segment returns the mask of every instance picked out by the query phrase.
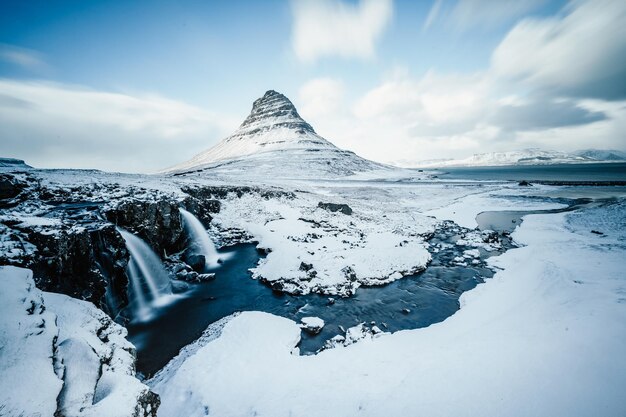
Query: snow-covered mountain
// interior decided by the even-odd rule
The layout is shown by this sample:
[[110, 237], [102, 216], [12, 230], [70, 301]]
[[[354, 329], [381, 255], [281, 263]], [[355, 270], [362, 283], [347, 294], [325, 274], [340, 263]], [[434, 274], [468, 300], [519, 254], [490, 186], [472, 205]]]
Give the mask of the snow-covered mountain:
[[350, 175], [354, 173], [389, 168], [384, 165], [362, 158], [350, 151], [340, 149], [316, 133], [311, 125], [301, 118], [292, 102], [282, 94], [271, 89], [253, 103], [252, 111], [236, 131], [213, 147], [199, 154], [190, 160], [163, 171], [179, 174], [209, 170], [222, 173], [243, 172], [247, 174], [269, 174], [283, 178], [298, 177], [324, 177]]
[[582, 157], [600, 161], [626, 161], [626, 152], [615, 150], [584, 149], [586, 150], [580, 150], [575, 152], [575, 154]]
[[24, 161], [19, 159], [9, 158], [0, 157], [0, 168], [10, 168], [14, 169], [19, 168], [24, 169], [28, 169], [32, 168], [31, 166], [27, 165]]
[[444, 159], [420, 161], [414, 164], [415, 167], [442, 167], [465, 166], [489, 166], [512, 165], [532, 165], [574, 163], [602, 162], [611, 161], [619, 161], [620, 151], [603, 151], [595, 150], [579, 151], [575, 153], [569, 153], [551, 150], [547, 151], [536, 148], [530, 148], [517, 151], [495, 152], [475, 154], [467, 158], [461, 159]]

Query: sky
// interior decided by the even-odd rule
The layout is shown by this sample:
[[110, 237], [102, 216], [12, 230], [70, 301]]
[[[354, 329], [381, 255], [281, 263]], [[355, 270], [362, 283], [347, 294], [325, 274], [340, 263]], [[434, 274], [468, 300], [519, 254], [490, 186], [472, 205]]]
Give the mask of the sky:
[[0, 4], [0, 156], [24, 159], [33, 166], [51, 168], [90, 168], [126, 172], [152, 172], [183, 162], [229, 135], [247, 116], [254, 100], [270, 89], [280, 91], [292, 100], [303, 117], [327, 140], [375, 161], [408, 165], [420, 160], [465, 157], [475, 153], [514, 150], [534, 147], [566, 151], [590, 148], [626, 150], [626, 2], [622, 0], [414, 0], [350, 0], [181, 1], [3, 0]]

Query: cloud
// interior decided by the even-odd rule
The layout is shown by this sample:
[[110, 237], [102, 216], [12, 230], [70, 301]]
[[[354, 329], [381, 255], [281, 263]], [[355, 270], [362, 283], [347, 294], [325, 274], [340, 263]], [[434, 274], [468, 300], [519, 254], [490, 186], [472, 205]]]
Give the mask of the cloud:
[[34, 50], [0, 43], [0, 60], [4, 61], [29, 71], [36, 72], [46, 71], [49, 67], [42, 54]]
[[[353, 103], [350, 125], [358, 128], [346, 128], [346, 123], [337, 123], [327, 129], [331, 138], [338, 138], [337, 142], [370, 158], [385, 161], [462, 157], [472, 153], [509, 150], [532, 146], [570, 151], [581, 148], [596, 147], [624, 149], [624, 129], [626, 125], [626, 38], [626, 3], [608, 0], [588, 1], [576, 0], [570, 3], [553, 18], [525, 19], [511, 29], [493, 53], [490, 68], [473, 74], [445, 74], [429, 71], [420, 77], [413, 77], [405, 70], [385, 79]], [[455, 6], [480, 4], [476, 1], [467, 3], [459, 2]], [[444, 6], [433, 5], [440, 8], [435, 15], [444, 13]]]
[[302, 85], [298, 93], [298, 97], [300, 105], [299, 110], [303, 117], [307, 118], [311, 117], [316, 119], [335, 114], [340, 110], [344, 98], [345, 90], [343, 82], [330, 78], [318, 78], [309, 81]]
[[497, 126], [506, 131], [535, 131], [558, 127], [577, 126], [592, 123], [606, 119], [607, 117], [602, 111], [591, 111], [570, 100], [556, 100], [548, 98], [534, 98], [523, 103], [515, 104], [506, 104], [498, 106], [495, 110], [493, 115], [489, 119], [490, 124]]
[[218, 115], [190, 105], [158, 96], [102, 92], [79, 87], [62, 84], [0, 80], [0, 155], [18, 157], [35, 166], [95, 168], [128, 172], [149, 172], [178, 163], [211, 146], [237, 124], [237, 120], [224, 115]]
[[349, 4], [339, 0], [293, 0], [291, 4], [293, 17], [292, 47], [298, 59], [304, 62], [313, 62], [323, 57], [330, 56], [337, 56], [348, 58], [369, 59], [375, 57], [375, 44], [391, 20], [393, 12], [393, 5], [392, 0], [361, 0], [356, 4]]
[[626, 23], [626, 3], [622, 0], [597, 0], [593, 1], [574, 1], [565, 9], [565, 15], [541, 19], [526, 19], [514, 27], [495, 50], [492, 57], [492, 69], [498, 77], [522, 83], [528, 88], [539, 90], [544, 94], [563, 95], [573, 97], [589, 97], [616, 100], [626, 98]]
[[435, 0], [432, 5], [427, 16], [423, 25], [423, 29], [426, 30], [429, 28], [438, 17], [443, 3], [443, 0]]
[[[311, 112], [309, 121], [316, 127], [321, 124], [320, 133], [341, 147], [350, 149], [365, 157], [383, 162], [414, 161], [435, 158], [465, 157], [473, 153], [510, 150], [531, 146], [568, 150], [589, 147], [590, 138], [611, 148], [623, 148], [623, 137], [615, 126], [623, 126], [626, 111], [614, 106], [600, 105], [604, 101], [595, 101], [591, 104], [577, 99], [566, 99], [537, 95], [520, 95], [512, 93], [488, 72], [469, 74], [441, 74], [431, 71], [417, 78], [398, 70], [392, 77], [386, 79], [353, 102], [339, 101], [339, 107], [328, 113]], [[578, 131], [593, 132], [598, 136], [584, 136]], [[314, 86], [318, 83], [310, 82], [307, 86]], [[565, 140], [569, 134], [570, 142]]]
[[548, 0], [527, 0], [523, 1], [515, 0], [461, 0], [453, 1], [435, 0], [432, 5], [425, 21], [423, 28], [427, 29], [431, 26], [438, 20], [456, 29], [463, 31], [476, 28], [486, 29], [493, 28], [497, 28], [510, 23], [545, 4]]
[[548, 0], [500, 0], [496, 1], [490, 0], [458, 0], [451, 12], [450, 18], [452, 23], [460, 29], [466, 29], [479, 26], [484, 28], [485, 26], [492, 27], [496, 27], [510, 22], [536, 9]]

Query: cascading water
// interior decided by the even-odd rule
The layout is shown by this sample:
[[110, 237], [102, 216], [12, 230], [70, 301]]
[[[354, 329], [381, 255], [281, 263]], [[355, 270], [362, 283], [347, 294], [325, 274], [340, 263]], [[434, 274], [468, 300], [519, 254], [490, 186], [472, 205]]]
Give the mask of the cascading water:
[[181, 208], [179, 209], [183, 219], [185, 229], [191, 238], [191, 244], [197, 252], [205, 257], [205, 266], [209, 268], [217, 266], [219, 263], [220, 257], [206, 230], [200, 221], [191, 213]]
[[166, 304], [172, 294], [169, 276], [165, 270], [159, 258], [149, 246], [140, 238], [125, 230], [118, 228], [119, 232], [124, 239], [128, 250], [131, 256], [128, 266], [128, 271], [131, 287], [131, 304], [133, 307], [136, 318], [143, 320], [149, 318], [151, 310], [156, 307]]

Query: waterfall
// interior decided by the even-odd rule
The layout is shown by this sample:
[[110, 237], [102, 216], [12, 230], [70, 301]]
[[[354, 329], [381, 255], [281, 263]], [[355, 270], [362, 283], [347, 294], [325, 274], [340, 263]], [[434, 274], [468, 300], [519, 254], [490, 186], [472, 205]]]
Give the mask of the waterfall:
[[130, 280], [131, 290], [131, 300], [137, 317], [142, 320], [147, 319], [152, 308], [163, 305], [170, 298], [171, 292], [171, 285], [168, 273], [165, 270], [159, 258], [154, 252], [143, 240], [129, 232], [118, 227], [119, 232], [124, 239], [128, 250], [131, 256], [128, 266], [128, 275]]
[[198, 254], [204, 255], [206, 264], [206, 267], [214, 267], [218, 265], [219, 261], [219, 256], [215, 247], [202, 223], [191, 213], [181, 208], [179, 208], [184, 222], [184, 226], [192, 241], [192, 245]]

